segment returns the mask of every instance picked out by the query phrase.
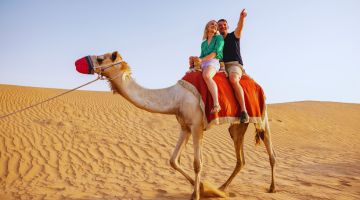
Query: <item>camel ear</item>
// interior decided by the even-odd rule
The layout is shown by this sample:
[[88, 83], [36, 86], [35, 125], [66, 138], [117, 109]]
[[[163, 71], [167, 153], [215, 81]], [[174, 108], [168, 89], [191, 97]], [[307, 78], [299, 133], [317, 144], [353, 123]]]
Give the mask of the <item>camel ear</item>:
[[118, 57], [122, 58], [121, 57], [117, 51], [114, 51], [112, 54], [112, 58], [111, 56], [112, 61], [115, 61]]

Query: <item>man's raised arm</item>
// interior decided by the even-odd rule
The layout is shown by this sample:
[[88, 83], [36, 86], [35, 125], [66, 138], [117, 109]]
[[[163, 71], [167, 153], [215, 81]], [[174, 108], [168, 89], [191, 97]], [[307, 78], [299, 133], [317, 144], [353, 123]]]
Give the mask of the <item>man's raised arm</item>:
[[241, 36], [242, 31], [244, 23], [244, 21], [247, 15], [247, 13], [245, 9], [243, 9], [240, 14], [240, 17], [236, 28], [234, 32], [235, 36], [239, 39]]

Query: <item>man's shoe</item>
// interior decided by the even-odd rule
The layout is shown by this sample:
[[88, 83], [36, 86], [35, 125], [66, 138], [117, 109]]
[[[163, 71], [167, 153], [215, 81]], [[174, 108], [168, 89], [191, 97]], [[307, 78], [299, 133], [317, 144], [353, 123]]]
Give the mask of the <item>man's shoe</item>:
[[242, 111], [240, 115], [240, 122], [243, 123], [249, 123], [249, 115], [246, 113], [248, 112]]

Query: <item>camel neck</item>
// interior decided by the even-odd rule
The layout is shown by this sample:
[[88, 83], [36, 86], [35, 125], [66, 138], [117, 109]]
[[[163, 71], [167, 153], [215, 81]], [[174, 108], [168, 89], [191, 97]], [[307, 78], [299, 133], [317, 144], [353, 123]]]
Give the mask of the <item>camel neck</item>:
[[177, 110], [175, 105], [177, 105], [176, 98], [177, 98], [176, 91], [176, 85], [168, 88], [160, 89], [150, 89], [144, 88], [136, 83], [129, 75], [124, 77], [119, 77], [111, 81], [111, 83], [120, 94], [136, 106], [140, 108], [148, 111], [153, 113], [172, 114], [176, 114]]

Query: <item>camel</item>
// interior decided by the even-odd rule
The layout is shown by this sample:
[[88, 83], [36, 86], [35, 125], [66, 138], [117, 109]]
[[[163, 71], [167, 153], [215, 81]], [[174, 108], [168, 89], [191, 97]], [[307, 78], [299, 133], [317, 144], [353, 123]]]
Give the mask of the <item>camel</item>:
[[[133, 104], [139, 108], [154, 113], [158, 113], [175, 115], [179, 123], [181, 128], [176, 146], [170, 159], [170, 165], [184, 176], [194, 187], [192, 198], [197, 200], [204, 196], [209, 196], [226, 197], [228, 188], [230, 184], [245, 164], [243, 146], [245, 133], [248, 127], [248, 123], [235, 123], [231, 124], [228, 130], [233, 141], [237, 160], [236, 165], [231, 175], [222, 186], [217, 189], [212, 188], [210, 184], [201, 183], [201, 175], [203, 163], [202, 160], [202, 151], [204, 131], [203, 114], [199, 104], [199, 99], [178, 83], [170, 87], [162, 89], [147, 89], [142, 87], [135, 82], [131, 76], [131, 70], [127, 63], [124, 61], [118, 52], [114, 52], [105, 54], [101, 56], [91, 56], [93, 68], [92, 72], [107, 78], [110, 83], [112, 91], [121, 95]], [[259, 144], [261, 139], [265, 145], [270, 160], [271, 172], [271, 182], [269, 192], [275, 192], [275, 152], [272, 145], [268, 119], [266, 113], [265, 121], [263, 130], [257, 127], [256, 132], [256, 139]], [[193, 164], [195, 175], [194, 179], [189, 176], [182, 168], [179, 161], [182, 152], [190, 137], [192, 135], [194, 154], [194, 160]]]

